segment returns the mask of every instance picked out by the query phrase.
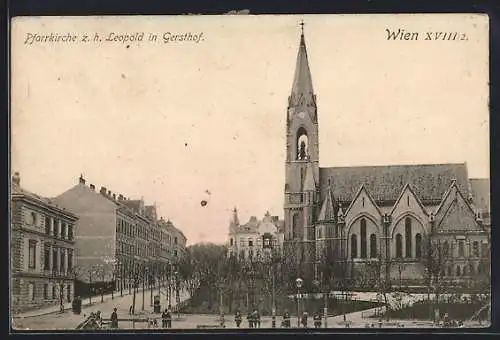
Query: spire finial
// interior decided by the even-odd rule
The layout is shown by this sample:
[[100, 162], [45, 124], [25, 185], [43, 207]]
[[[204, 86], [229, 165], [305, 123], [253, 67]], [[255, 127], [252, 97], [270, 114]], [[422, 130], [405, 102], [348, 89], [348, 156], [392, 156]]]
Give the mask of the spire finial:
[[305, 25], [303, 20], [302, 19], [300, 23], [301, 29], [301, 34], [304, 35], [304, 25]]

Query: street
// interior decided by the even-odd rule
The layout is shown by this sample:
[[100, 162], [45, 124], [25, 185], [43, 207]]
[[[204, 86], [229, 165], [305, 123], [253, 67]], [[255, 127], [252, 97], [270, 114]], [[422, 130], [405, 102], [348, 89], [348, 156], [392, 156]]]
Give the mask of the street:
[[[30, 317], [14, 317], [12, 321], [12, 328], [19, 330], [44, 330], [67, 329], [74, 329], [92, 312], [100, 311], [104, 319], [109, 318], [114, 308], [117, 308], [118, 318], [129, 317], [129, 309], [133, 301], [133, 294], [128, 295], [128, 291], [123, 291], [123, 297], [121, 297], [119, 292], [114, 294], [114, 300], [107, 296], [102, 304], [100, 296], [93, 297], [91, 306], [86, 305], [89, 299], [85, 299], [81, 315], [74, 315], [68, 307], [63, 314], [57, 313], [48, 314], [44, 315], [32, 316], [35, 312], [26, 313]], [[143, 313], [142, 308], [142, 288], [136, 294], [135, 314], [139, 315]], [[151, 313], [153, 308], [150, 304], [150, 290], [145, 290], [144, 299], [144, 313]], [[160, 297], [160, 301], [162, 309], [167, 308], [167, 301], [165, 293], [166, 289], [162, 289], [162, 293]], [[180, 300], [183, 301], [188, 298], [187, 292], [183, 291], [180, 296]], [[172, 308], [176, 305], [175, 293], [172, 299]], [[155, 289], [152, 295], [157, 295], [159, 290]]]
[[[115, 293], [114, 300], [109, 296], [104, 296], [104, 303], [100, 302], [100, 296], [92, 297], [93, 304], [83, 306], [81, 315], [74, 315], [69, 307], [63, 314], [56, 313], [35, 316], [36, 311], [28, 313], [23, 317], [14, 317], [12, 324], [14, 329], [19, 330], [74, 330], [92, 312], [100, 311], [104, 319], [109, 319], [113, 309], [117, 307], [118, 319], [130, 318], [129, 309], [132, 304], [133, 296], [124, 291], [124, 296]], [[377, 318], [370, 318], [374, 314], [375, 308], [346, 314], [346, 320], [349, 328], [395, 328], [399, 327], [410, 328], [433, 328], [432, 322], [427, 321], [405, 320], [392, 320], [379, 324]], [[181, 314], [179, 319], [177, 314], [173, 312], [172, 329], [195, 329], [199, 326], [207, 328], [217, 328], [220, 324], [218, 315]], [[144, 299], [144, 312], [142, 308], [142, 289], [136, 295], [135, 317], [139, 319], [156, 318], [159, 327], [153, 330], [161, 330], [161, 314], [152, 314], [153, 308], [150, 304], [150, 290], [145, 290]], [[149, 329], [148, 324], [144, 322], [119, 321], [119, 329], [123, 330], [136, 329]], [[327, 317], [328, 328], [346, 328], [346, 323], [343, 315]], [[235, 329], [234, 315], [228, 313], [225, 317], [225, 329]], [[261, 329], [272, 328], [272, 320], [270, 316], [261, 316]], [[167, 307], [167, 301], [163, 289], [160, 299], [162, 311]], [[181, 292], [180, 300], [184, 302], [188, 297], [187, 292]], [[276, 316], [276, 327], [280, 328], [282, 317]], [[248, 328], [248, 323], [244, 317], [240, 329]], [[292, 328], [297, 328], [297, 319], [292, 317], [291, 322]], [[310, 330], [314, 328], [312, 317], [308, 323]], [[487, 323], [482, 325], [469, 325], [473, 327], [488, 327]], [[374, 298], [369, 293], [362, 298]], [[157, 295], [159, 291], [155, 289], [152, 294]], [[172, 302], [172, 307], [175, 307], [175, 297]], [[46, 311], [40, 310], [39, 313], [43, 314]], [[324, 320], [322, 320], [322, 328], [324, 328]], [[84, 302], [89, 303], [87, 298]], [[55, 311], [58, 306], [54, 306]]]

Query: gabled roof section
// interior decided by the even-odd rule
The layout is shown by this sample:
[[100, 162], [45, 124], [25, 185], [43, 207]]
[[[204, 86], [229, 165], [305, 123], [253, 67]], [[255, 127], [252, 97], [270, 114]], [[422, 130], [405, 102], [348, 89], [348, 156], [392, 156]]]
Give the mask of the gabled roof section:
[[410, 184], [406, 184], [403, 189], [390, 212], [389, 215], [392, 215], [397, 211], [395, 210], [403, 204], [402, 199], [407, 196], [408, 200], [407, 204], [408, 208], [408, 209], [405, 210], [410, 210], [414, 211], [414, 209], [412, 209], [414, 205], [413, 203], [417, 204], [421, 211], [422, 215], [427, 216], [429, 215], [418, 197], [415, 193]]
[[333, 222], [335, 219], [335, 211], [334, 202], [330, 188], [329, 188], [325, 197], [318, 217], [318, 221], [321, 222]]
[[464, 205], [466, 206], [470, 213], [472, 213], [475, 217], [476, 213], [462, 193], [455, 180], [454, 179], [446, 192], [443, 196], [441, 203], [435, 213], [435, 218], [438, 224], [440, 224], [447, 213], [453, 205], [455, 203], [459, 200], [463, 201]]
[[438, 229], [442, 229], [443, 222], [451, 218], [451, 222], [448, 221], [453, 229], [458, 228], [469, 228], [473, 224], [478, 229], [485, 230], [485, 228], [477, 223], [476, 219], [476, 213], [458, 187], [455, 180], [453, 181], [443, 198], [442, 202], [436, 212], [435, 217]]
[[303, 190], [306, 191], [316, 191], [316, 180], [314, 177], [314, 173], [312, 165], [313, 164], [309, 161], [306, 168], [306, 173], [303, 186]]
[[338, 167], [320, 168], [321, 188], [322, 197], [326, 193], [329, 179], [331, 183], [333, 195], [342, 202], [352, 202], [359, 188], [364, 185], [376, 202], [395, 202], [401, 193], [405, 185], [409, 184], [416, 195], [424, 205], [439, 202], [447, 190], [452, 179], [456, 179], [458, 188], [466, 194], [468, 187], [468, 177], [466, 163], [450, 163], [448, 164], [393, 165], [385, 166]]
[[[378, 206], [375, 201], [370, 194], [366, 187], [363, 184], [358, 191], [356, 195], [347, 209], [344, 215], [347, 216], [353, 211], [356, 206], [356, 210], [364, 212], [370, 212], [370, 205], [372, 211], [374, 215], [383, 216]], [[367, 203], [366, 198], [369, 198]], [[365, 198], [365, 200], [362, 199]]]

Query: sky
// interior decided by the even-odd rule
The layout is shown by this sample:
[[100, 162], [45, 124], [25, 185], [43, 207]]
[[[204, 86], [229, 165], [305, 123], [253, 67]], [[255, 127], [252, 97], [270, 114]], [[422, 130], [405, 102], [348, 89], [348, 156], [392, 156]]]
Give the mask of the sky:
[[[258, 16], [230, 16], [16, 18], [12, 26], [11, 149], [11, 170], [20, 172], [22, 187], [44, 196], [53, 197], [76, 185], [81, 174], [98, 189], [102, 186], [132, 199], [144, 197], [146, 204], [156, 204], [160, 215], [173, 221], [186, 235], [189, 243], [226, 241], [232, 207], [237, 206], [241, 223], [253, 216], [261, 218], [267, 210], [273, 215], [283, 216], [286, 106], [291, 89], [300, 35], [299, 21], [303, 20], [313, 84], [318, 99], [320, 167], [343, 166], [467, 162], [470, 178], [489, 178], [488, 45], [487, 17], [467, 15], [348, 15]], [[117, 41], [24, 43], [29, 33], [42, 35], [52, 33], [106, 37], [110, 34], [145, 32], [144, 41], [126, 43]], [[465, 33], [467, 41], [425, 41], [425, 31]], [[419, 40], [387, 40], [386, 29], [419, 33]], [[203, 33], [199, 41], [163, 41], [163, 35], [190, 33], [194, 36]], [[159, 34], [156, 42], [147, 42], [149, 32]], [[200, 204], [201, 199], [209, 202], [204, 208]]]

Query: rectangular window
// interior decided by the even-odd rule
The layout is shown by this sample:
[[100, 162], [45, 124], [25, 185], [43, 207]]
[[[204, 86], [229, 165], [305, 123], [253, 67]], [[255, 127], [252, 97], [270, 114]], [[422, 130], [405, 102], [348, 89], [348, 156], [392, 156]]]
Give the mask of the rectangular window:
[[71, 272], [73, 268], [73, 254], [71, 250], [68, 254], [68, 272]]
[[36, 295], [35, 284], [33, 283], [29, 283], [28, 288], [29, 292], [28, 293], [32, 301], [34, 301], [36, 297]]
[[49, 299], [48, 298], [48, 290], [49, 288], [47, 283], [44, 284], [43, 295], [45, 300]]
[[253, 246], [253, 240], [249, 239], [248, 243], [250, 248], [251, 247]]
[[67, 301], [70, 302], [71, 300], [71, 285], [68, 284], [67, 287], [66, 291], [67, 293]]
[[480, 253], [479, 247], [479, 243], [478, 241], [474, 241], [473, 244], [473, 250], [472, 250], [474, 258], [475, 257], [479, 257]]
[[481, 257], [484, 258], [488, 258], [489, 253], [489, 249], [487, 245], [488, 244], [483, 243], [481, 247]]
[[53, 249], [52, 256], [53, 260], [52, 261], [52, 269], [53, 271], [57, 271], [58, 265], [57, 266], [58, 262], [58, 257], [57, 250], [55, 249]]
[[60, 237], [61, 239], [65, 239], [66, 237], [66, 225], [63, 221], [61, 224], [61, 230]]
[[69, 225], [67, 226], [68, 230], [68, 240], [72, 241], [73, 239], [73, 225]]
[[50, 270], [50, 248], [47, 246], [45, 246], [44, 251], [44, 270]]
[[66, 270], [65, 265], [65, 261], [66, 255], [64, 251], [65, 250], [61, 251], [60, 258], [60, 271], [61, 273], [65, 273]]
[[37, 241], [33, 240], [29, 240], [29, 262], [28, 262], [30, 270], [31, 269], [35, 269], [36, 267], [36, 247]]
[[59, 227], [59, 221], [58, 221], [54, 219], [53, 224], [54, 224], [53, 229], [53, 235], [54, 237], [58, 237]]
[[56, 286], [55, 283], [52, 287], [52, 299], [56, 299]]
[[45, 234], [50, 235], [51, 223], [51, 219], [50, 217], [46, 217], [45, 220]]
[[465, 255], [465, 244], [463, 240], [460, 240], [458, 243], [458, 256], [460, 257], [464, 257]]

